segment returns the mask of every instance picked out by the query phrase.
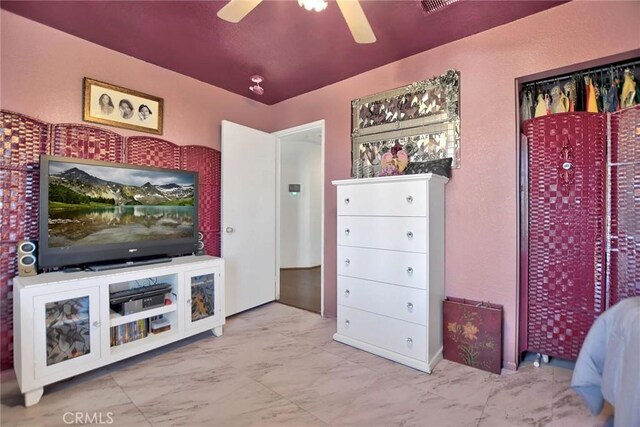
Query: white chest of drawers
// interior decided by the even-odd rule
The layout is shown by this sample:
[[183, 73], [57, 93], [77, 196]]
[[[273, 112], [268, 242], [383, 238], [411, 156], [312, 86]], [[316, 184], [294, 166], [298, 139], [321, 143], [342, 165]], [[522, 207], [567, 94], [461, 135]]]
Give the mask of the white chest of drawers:
[[337, 298], [337, 332], [334, 336], [335, 340], [429, 373], [442, 357], [442, 302], [444, 298], [444, 186], [449, 180], [436, 174], [414, 175], [333, 181], [337, 188], [337, 244], [338, 293]]

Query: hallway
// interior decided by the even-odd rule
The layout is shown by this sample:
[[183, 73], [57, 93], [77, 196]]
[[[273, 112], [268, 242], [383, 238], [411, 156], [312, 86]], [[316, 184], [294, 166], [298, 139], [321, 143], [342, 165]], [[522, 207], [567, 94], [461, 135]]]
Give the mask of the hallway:
[[321, 292], [320, 288], [321, 270], [320, 266], [310, 268], [286, 269], [280, 269], [280, 303], [310, 311], [316, 313], [320, 313], [321, 305]]

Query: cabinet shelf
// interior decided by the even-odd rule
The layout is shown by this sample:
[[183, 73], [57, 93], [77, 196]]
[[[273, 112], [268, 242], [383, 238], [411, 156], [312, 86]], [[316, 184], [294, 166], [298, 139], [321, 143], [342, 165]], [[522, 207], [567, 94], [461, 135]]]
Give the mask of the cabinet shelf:
[[138, 353], [145, 350], [141, 349], [152, 347], [154, 348], [164, 341], [168, 342], [171, 341], [176, 332], [172, 329], [167, 331], [156, 334], [150, 332], [146, 337], [116, 346], [110, 347], [112, 356], [117, 357], [123, 355], [127, 355], [134, 352]]
[[110, 326], [113, 327], [121, 325], [142, 319], [157, 316], [171, 312], [176, 311], [176, 303], [171, 304], [127, 315], [121, 315], [111, 310], [110, 313]]

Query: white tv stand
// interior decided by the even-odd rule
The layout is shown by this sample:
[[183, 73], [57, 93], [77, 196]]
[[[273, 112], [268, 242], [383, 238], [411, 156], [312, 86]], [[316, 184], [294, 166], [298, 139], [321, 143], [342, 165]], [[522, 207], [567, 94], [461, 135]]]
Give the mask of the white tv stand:
[[[14, 282], [14, 365], [19, 386], [25, 398], [25, 406], [32, 406], [40, 401], [44, 386], [150, 350], [211, 329], [215, 336], [222, 336], [225, 321], [224, 304], [224, 259], [207, 256], [187, 256], [172, 259], [170, 263], [147, 266], [138, 266], [99, 272], [47, 273], [31, 277], [15, 277]], [[154, 283], [171, 283], [170, 304], [123, 316], [110, 309], [109, 292], [147, 285]], [[118, 345], [112, 345], [111, 329], [125, 324], [138, 325], [142, 320], [161, 315], [169, 320], [171, 329]]]

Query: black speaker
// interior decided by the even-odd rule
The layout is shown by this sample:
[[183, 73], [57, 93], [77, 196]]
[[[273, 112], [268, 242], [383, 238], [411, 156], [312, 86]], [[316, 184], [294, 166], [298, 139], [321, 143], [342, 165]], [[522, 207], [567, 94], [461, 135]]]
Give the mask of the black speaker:
[[198, 242], [196, 254], [197, 256], [205, 255], [205, 248], [204, 235], [202, 231], [198, 231]]
[[20, 241], [18, 245], [18, 275], [22, 277], [29, 276], [33, 276], [37, 275], [37, 243], [34, 241]]

